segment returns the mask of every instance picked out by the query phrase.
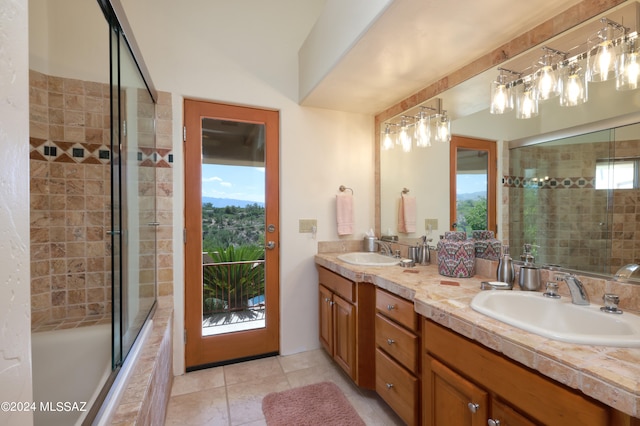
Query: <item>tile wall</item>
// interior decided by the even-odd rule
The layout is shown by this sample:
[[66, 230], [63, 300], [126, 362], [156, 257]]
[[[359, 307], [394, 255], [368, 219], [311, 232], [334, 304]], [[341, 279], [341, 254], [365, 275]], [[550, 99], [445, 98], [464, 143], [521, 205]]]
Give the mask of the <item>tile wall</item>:
[[[111, 228], [110, 114], [109, 85], [105, 84], [50, 76], [31, 70], [30, 78], [31, 273], [32, 329], [38, 331], [92, 324], [110, 320], [111, 306], [111, 244], [108, 232]], [[172, 248], [172, 198], [173, 192], [171, 138], [171, 100], [169, 94], [160, 94], [156, 110], [157, 148], [141, 148], [138, 154], [139, 170], [138, 194], [141, 205], [152, 203], [154, 190], [157, 196], [158, 245], [157, 262], [159, 295], [172, 294], [173, 263]], [[140, 256], [140, 295], [143, 299], [153, 293], [154, 258]], [[150, 115], [139, 114], [139, 139], [153, 147], [153, 108], [150, 104]], [[141, 249], [149, 253], [153, 238], [148, 229], [141, 228]], [[141, 221], [154, 222], [153, 217], [140, 217]]]
[[[567, 268], [582, 270], [595, 270], [598, 265], [608, 265], [610, 273], [614, 273], [621, 265], [640, 262], [640, 221], [640, 189], [613, 190], [613, 198], [608, 190], [595, 190], [596, 160], [611, 157], [609, 142], [600, 142], [551, 147], [543, 145], [511, 150], [509, 175], [504, 176], [503, 184], [508, 190], [510, 225], [511, 235], [523, 235], [515, 243], [512, 253], [521, 253], [522, 243], [538, 244], [536, 261], [540, 263], [555, 263]], [[637, 156], [640, 141], [622, 141], [614, 144], [615, 157]]]

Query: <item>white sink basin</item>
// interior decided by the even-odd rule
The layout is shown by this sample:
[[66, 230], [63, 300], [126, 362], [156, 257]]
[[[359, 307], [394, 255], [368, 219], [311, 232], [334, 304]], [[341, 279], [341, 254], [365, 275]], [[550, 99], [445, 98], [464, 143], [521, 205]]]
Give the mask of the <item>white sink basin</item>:
[[627, 347], [640, 347], [640, 317], [627, 312], [620, 314], [613, 314], [601, 312], [598, 305], [580, 306], [572, 304], [570, 298], [554, 299], [543, 297], [542, 293], [511, 291], [493, 290], [481, 292], [474, 297], [471, 303], [472, 309], [495, 319], [536, 334], [552, 339], [571, 343]]
[[399, 264], [399, 259], [372, 252], [352, 252], [339, 255], [338, 259], [351, 264], [365, 266], [391, 266]]

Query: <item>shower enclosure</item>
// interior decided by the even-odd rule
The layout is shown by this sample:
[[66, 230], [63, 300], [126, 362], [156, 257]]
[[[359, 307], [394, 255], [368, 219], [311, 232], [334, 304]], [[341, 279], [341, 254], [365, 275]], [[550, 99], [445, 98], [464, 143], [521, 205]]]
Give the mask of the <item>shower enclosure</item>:
[[119, 3], [110, 1], [57, 0], [54, 5], [46, 0], [31, 0], [29, 9], [30, 45], [30, 125], [32, 321], [34, 401], [39, 403], [77, 402], [84, 409], [76, 411], [37, 410], [34, 417], [36, 424], [61, 425], [79, 424], [95, 416], [143, 326], [153, 313], [157, 298], [157, 249], [156, 170], [169, 160], [156, 147], [155, 127], [157, 95], [148, 76]]

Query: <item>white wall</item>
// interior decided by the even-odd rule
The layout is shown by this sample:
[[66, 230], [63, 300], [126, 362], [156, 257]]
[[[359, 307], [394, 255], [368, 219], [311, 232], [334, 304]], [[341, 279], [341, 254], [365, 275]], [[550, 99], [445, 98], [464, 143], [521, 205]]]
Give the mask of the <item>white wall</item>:
[[[184, 303], [182, 228], [183, 213], [182, 148], [181, 136], [182, 116], [182, 97], [194, 98], [278, 109], [280, 113], [281, 131], [280, 155], [281, 159], [281, 215], [280, 219], [281, 241], [281, 354], [290, 354], [318, 347], [317, 304], [317, 275], [313, 260], [318, 240], [337, 240], [335, 217], [335, 196], [341, 183], [355, 190], [357, 231], [353, 238], [361, 238], [366, 230], [374, 225], [373, 116], [299, 107], [298, 102], [298, 51], [321, 10], [325, 0], [245, 0], [232, 2], [224, 0], [192, 0], [188, 2], [176, 2], [172, 0], [121, 0], [157, 90], [174, 94], [175, 201], [174, 291], [176, 328], [173, 369], [179, 374], [185, 368], [182, 340]], [[317, 241], [309, 234], [298, 234], [298, 219], [318, 219]]]
[[[0, 402], [23, 402], [32, 400], [30, 329], [30, 278], [29, 191], [29, 129], [28, 64], [28, 27], [27, 0], [5, 0], [0, 5], [0, 102], [0, 145], [3, 150], [3, 164], [0, 168]], [[6, 412], [0, 409], [0, 425], [23, 425], [32, 423], [33, 415], [30, 411]]]

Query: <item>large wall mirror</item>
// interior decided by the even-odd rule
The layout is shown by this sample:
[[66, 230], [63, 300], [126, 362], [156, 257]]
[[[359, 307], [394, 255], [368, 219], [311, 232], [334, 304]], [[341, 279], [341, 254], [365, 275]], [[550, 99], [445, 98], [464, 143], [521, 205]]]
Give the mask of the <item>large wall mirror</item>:
[[[529, 119], [517, 119], [514, 111], [499, 115], [489, 113], [490, 85], [500, 73], [496, 66], [438, 95], [451, 118], [452, 135], [496, 141], [498, 152], [497, 217], [497, 237], [510, 245], [513, 257], [518, 260], [524, 243], [535, 244], [536, 263], [559, 265], [563, 268], [599, 274], [612, 274], [623, 264], [640, 262], [640, 242], [635, 236], [638, 170], [640, 154], [640, 112], [640, 89], [617, 91], [615, 80], [588, 84], [588, 102], [570, 107], [560, 106], [557, 98], [539, 102], [539, 115]], [[380, 188], [378, 228], [382, 234], [395, 232], [399, 191], [409, 185], [418, 202], [417, 232], [404, 238], [419, 237], [427, 232], [426, 223], [438, 223], [433, 229], [434, 238], [451, 229], [449, 214], [449, 150], [437, 145], [424, 148], [415, 147], [408, 153], [401, 150], [381, 151], [379, 164]], [[585, 46], [589, 36], [602, 28], [602, 17], [619, 22], [636, 32], [640, 2], [627, 1], [600, 16], [591, 19], [548, 41], [543, 45], [573, 54]], [[540, 45], [499, 65], [524, 72], [544, 53]]]

